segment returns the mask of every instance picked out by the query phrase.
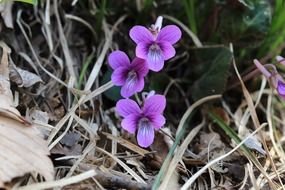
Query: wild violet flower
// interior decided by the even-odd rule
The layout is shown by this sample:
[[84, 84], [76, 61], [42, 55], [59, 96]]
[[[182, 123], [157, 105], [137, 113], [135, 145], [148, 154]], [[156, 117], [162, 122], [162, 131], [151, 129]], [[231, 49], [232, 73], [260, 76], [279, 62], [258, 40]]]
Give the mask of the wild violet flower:
[[118, 86], [122, 86], [121, 91], [121, 95], [125, 98], [127, 98], [133, 95], [137, 92], [139, 92], [143, 90], [144, 86], [144, 78], [147, 74], [149, 70], [146, 63], [145, 64], [145, 60], [139, 58], [135, 58], [131, 63], [128, 57], [124, 52], [120, 51], [114, 51], [109, 55], [108, 60], [109, 64], [114, 71], [112, 74], [111, 79], [114, 85]]
[[163, 115], [164, 110], [166, 105], [166, 101], [165, 96], [161, 95], [154, 95], [146, 97], [146, 98], [141, 109], [138, 104], [134, 101], [130, 99], [123, 99], [118, 101], [116, 105], [116, 112], [124, 118], [121, 124], [122, 128], [129, 132], [129, 133], [134, 134], [137, 130], [137, 140], [138, 144], [142, 147], [148, 147], [153, 143], [155, 130], [159, 130], [165, 123], [165, 119]]
[[154, 26], [153, 24], [149, 30], [143, 26], [135, 26], [131, 29], [129, 34], [132, 40], [137, 44], [136, 49], [136, 56], [147, 61], [148, 66], [150, 70], [157, 72], [161, 70], [164, 65], [164, 61], [168, 60], [174, 56], [176, 52], [173, 46], [181, 37], [181, 32], [179, 28], [175, 25], [167, 25], [161, 29], [162, 21], [162, 17], [158, 17], [157, 21]]
[[[275, 66], [271, 64], [262, 65], [259, 61], [255, 59], [254, 62], [254, 63], [256, 66], [264, 76], [268, 79], [271, 86], [276, 89], [279, 95], [285, 100], [285, 82], [283, 78], [279, 75], [277, 70]], [[285, 59], [280, 56], [277, 56], [276, 58], [278, 62], [282, 63], [283, 64], [281, 61], [285, 61], [283, 60]], [[268, 70], [266, 67], [270, 68], [272, 70]]]

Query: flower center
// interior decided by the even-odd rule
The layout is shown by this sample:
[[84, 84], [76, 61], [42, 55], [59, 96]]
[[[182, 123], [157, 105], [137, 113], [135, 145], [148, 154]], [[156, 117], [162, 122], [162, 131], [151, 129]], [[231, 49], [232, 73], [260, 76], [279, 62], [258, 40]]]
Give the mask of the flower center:
[[161, 56], [161, 49], [158, 44], [154, 43], [149, 47], [148, 57], [149, 56], [154, 59], [156, 60], [157, 59]]
[[147, 133], [147, 131], [151, 130], [152, 128], [152, 126], [149, 120], [150, 119], [148, 119], [145, 117], [144, 117], [140, 119], [138, 123], [138, 129], [140, 132]]
[[149, 47], [149, 51], [154, 52], [160, 52], [161, 50], [158, 44], [154, 43]]
[[144, 117], [140, 119], [138, 123], [138, 127], [146, 127], [150, 126], [150, 123], [148, 119]]
[[137, 80], [138, 76], [136, 72], [134, 70], [130, 70], [127, 75], [127, 77], [126, 81], [128, 84], [129, 85], [134, 85]]

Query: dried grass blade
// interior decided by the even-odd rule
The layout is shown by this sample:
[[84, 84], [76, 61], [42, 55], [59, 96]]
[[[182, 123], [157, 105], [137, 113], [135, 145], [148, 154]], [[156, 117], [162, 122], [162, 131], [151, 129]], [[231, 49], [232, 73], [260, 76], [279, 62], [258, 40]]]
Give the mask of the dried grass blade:
[[106, 34], [105, 40], [106, 40], [100, 55], [96, 62], [95, 62], [94, 66], [86, 83], [85, 86], [84, 90], [90, 90], [93, 84], [96, 79], [101, 68], [104, 60], [106, 56], [108, 50], [112, 41], [112, 37], [113, 33], [119, 24], [123, 22], [126, 17], [127, 16], [123, 16], [118, 19], [118, 20], [114, 25], [112, 28], [112, 30], [110, 32], [107, 26], [106, 21], [103, 21], [103, 27]]
[[213, 160], [208, 163], [202, 168], [198, 171], [192, 176], [187, 181], [182, 187], [181, 190], [186, 190], [190, 188], [190, 187], [199, 176], [203, 174], [206, 170], [219, 161], [225, 158], [234, 152], [244, 144], [246, 140], [247, 140], [255, 134], [261, 129], [268, 124], [264, 124], [262, 125], [247, 137], [237, 145], [237, 146], [227, 153]]
[[63, 31], [63, 28], [61, 23], [59, 14], [58, 9], [58, 0], [54, 0], [54, 10], [57, 22], [58, 29], [60, 41], [63, 51], [65, 59], [65, 64], [66, 62], [67, 69], [69, 72], [70, 77], [75, 78], [76, 80], [76, 76], [74, 68], [74, 62], [72, 58], [71, 53], [70, 53], [67, 41]]
[[[234, 57], [233, 58], [233, 65], [237, 75], [240, 81], [243, 92], [249, 108], [250, 110], [251, 117], [253, 121], [255, 128], [259, 128], [260, 124], [253, 102], [253, 101], [242, 79], [237, 68], [236, 63]], [[262, 141], [262, 143], [270, 161], [272, 167], [278, 177], [278, 179], [283, 188], [284, 189], [285, 189], [282, 181], [280, 177], [277, 172], [276, 167], [269, 153], [269, 150], [262, 132], [259, 133]], [[260, 163], [259, 162], [253, 163], [259, 165], [256, 165], [260, 170], [266, 177], [269, 181], [269, 186], [270, 184], [271, 189], [276, 189], [276, 188], [273, 183], [268, 176], [266, 172], [267, 171], [264, 171]], [[233, 54], [233, 48], [232, 44], [230, 44], [230, 48]]]
[[47, 189], [59, 187], [63, 187], [69, 185], [80, 182], [87, 179], [92, 177], [96, 175], [96, 174], [95, 170], [89, 170], [91, 171], [87, 171], [78, 175], [67, 178], [65, 178], [55, 181], [49, 182], [45, 182], [34, 184], [28, 185], [24, 187], [19, 187], [18, 190], [28, 190], [35, 189], [33, 190], [40, 189]]
[[150, 154], [150, 152], [146, 150], [141, 148], [134, 144], [129, 142], [128, 140], [122, 139], [124, 138], [114, 136], [108, 133], [102, 132], [108, 139], [116, 141], [116, 142], [125, 147], [141, 155], [142, 156], [147, 155], [145, 154]]
[[131, 175], [132, 175], [132, 178], [133, 176], [135, 180], [141, 183], [147, 184], [146, 183], [146, 182], [139, 176], [128, 166], [123, 162], [115, 156], [111, 154], [105, 150], [101, 148], [97, 147], [96, 146], [96, 150], [97, 150], [107, 155], [113, 159], [122, 167]]
[[203, 120], [202, 123], [197, 126], [191, 130], [191, 131], [187, 136], [183, 142], [180, 147], [178, 147], [176, 152], [172, 160], [169, 165], [169, 169], [168, 169], [161, 185], [161, 186], [158, 188], [162, 190], [167, 189], [167, 186], [169, 181], [175, 170], [177, 165], [181, 160], [183, 156], [184, 153], [188, 147], [188, 146], [193, 139], [198, 133], [205, 124], [205, 120]]
[[[53, 139], [60, 130], [65, 123], [70, 117], [72, 115], [73, 115], [78, 107], [85, 102], [90, 100], [95, 97], [101, 94], [105, 91], [109, 89], [113, 86], [112, 82], [108, 82], [95, 90], [86, 96], [82, 96], [79, 100], [77, 104], [73, 105], [73, 106], [66, 114], [57, 124], [51, 132], [51, 133], [48, 138], [47, 141], [49, 144], [51, 143]], [[50, 150], [55, 144], [53, 146], [49, 145]]]
[[179, 130], [179, 132], [176, 137], [175, 141], [173, 145], [169, 151], [158, 174], [154, 182], [152, 189], [156, 190], [158, 188], [167, 168], [169, 167], [170, 160], [173, 155], [175, 150], [183, 136], [184, 136], [185, 130], [185, 123], [188, 118], [195, 109], [202, 104], [208, 101], [216, 99], [221, 98], [221, 95], [212, 95], [203, 98], [195, 102], [192, 106], [188, 108], [182, 117], [182, 119], [181, 119], [177, 130]]
[[66, 84], [60, 79], [54, 75], [42, 66], [42, 64], [41, 64], [39, 59], [33, 47], [31, 42], [28, 37], [28, 36], [23, 27], [21, 22], [21, 18], [22, 10], [19, 10], [17, 14], [17, 23], [27, 43], [31, 51], [33, 56], [36, 61], [37, 65], [48, 75], [62, 85], [68, 88], [67, 84]]

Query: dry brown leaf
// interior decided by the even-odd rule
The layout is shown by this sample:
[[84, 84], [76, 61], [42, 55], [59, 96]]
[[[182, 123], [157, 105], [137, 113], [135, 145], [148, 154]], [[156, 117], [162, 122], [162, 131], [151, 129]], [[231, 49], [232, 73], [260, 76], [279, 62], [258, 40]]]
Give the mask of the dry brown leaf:
[[225, 149], [225, 144], [222, 142], [219, 134], [214, 132], [210, 132], [212, 133], [205, 133], [200, 135], [200, 142], [198, 147], [199, 151], [199, 157], [206, 161], [209, 159], [209, 154], [217, 150], [221, 150]]
[[52, 180], [54, 173], [53, 165], [51, 161], [48, 157], [49, 153], [46, 142], [41, 137], [39, 132], [36, 127], [34, 127], [21, 116], [18, 110], [14, 108], [13, 101], [13, 96], [10, 88], [10, 84], [8, 79], [9, 73], [7, 49], [3, 47], [3, 54], [0, 67], [0, 140], [0, 188], [4, 187], [5, 183], [11, 181], [13, 178], [18, 177], [30, 172], [38, 172], [47, 180]]
[[168, 153], [169, 149], [167, 142], [165, 140], [165, 135], [163, 133], [159, 132], [156, 135], [154, 142], [151, 146], [151, 150], [155, 152], [154, 156], [154, 160], [158, 162], [159, 165], [162, 165], [163, 162]]
[[0, 187], [3, 187], [4, 183], [8, 182], [14, 178], [14, 177], [21, 176], [29, 172], [38, 172], [48, 180], [53, 180], [53, 166], [50, 160], [47, 156], [49, 152], [47, 148], [47, 144], [43, 141], [38, 132], [36, 128], [28, 127], [21, 123], [13, 119], [4, 116], [0, 116], [0, 156]]

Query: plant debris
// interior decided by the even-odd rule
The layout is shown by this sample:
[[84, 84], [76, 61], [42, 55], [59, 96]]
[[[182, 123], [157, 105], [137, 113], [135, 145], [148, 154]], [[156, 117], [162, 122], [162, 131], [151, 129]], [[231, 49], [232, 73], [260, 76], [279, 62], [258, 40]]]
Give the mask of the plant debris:
[[285, 59], [285, 0], [197, 1], [193, 0], [167, 1], [140, 0], [132, 1], [97, 0], [45, 1], [24, 0], [11, 2], [7, 0], [0, 3], [0, 59], [0, 189], [147, 189], [162, 190], [166, 189], [199, 190], [217, 189], [274, 190], [284, 189], [285, 137], [284, 69]]

